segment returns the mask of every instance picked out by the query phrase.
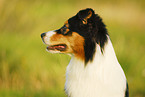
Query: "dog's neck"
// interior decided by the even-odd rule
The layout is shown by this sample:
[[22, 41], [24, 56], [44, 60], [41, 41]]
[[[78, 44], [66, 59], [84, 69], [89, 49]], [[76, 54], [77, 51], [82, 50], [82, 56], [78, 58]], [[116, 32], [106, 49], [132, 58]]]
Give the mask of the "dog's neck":
[[[121, 86], [125, 86], [126, 82], [124, 73], [117, 59], [111, 42], [109, 38], [106, 44], [105, 45], [103, 55], [102, 53], [99, 45], [96, 45], [96, 51], [93, 60], [85, 65], [85, 62], [76, 58], [75, 56], [72, 56], [72, 58], [67, 68], [66, 78], [66, 82], [65, 86], [66, 92], [70, 97], [114, 97], [123, 97], [124, 94], [123, 93], [118, 95], [117, 93], [121, 90], [124, 90], [121, 88], [126, 88]], [[113, 80], [117, 78], [117, 82]], [[109, 86], [109, 89], [105, 87], [107, 86], [105, 85]], [[112, 94], [114, 95], [116, 92], [116, 95], [114, 96], [112, 96]], [[120, 80], [120, 79], [124, 79], [125, 80]], [[118, 87], [116, 90], [116, 86]], [[97, 95], [99, 96], [96, 96]]]
[[89, 68], [89, 65], [94, 64], [98, 66], [103, 64], [106, 65], [111, 63], [112, 64], [113, 63], [114, 64], [118, 63], [118, 61], [115, 54], [114, 49], [112, 45], [111, 40], [109, 38], [108, 36], [108, 41], [106, 42], [103, 52], [103, 54], [100, 47], [97, 43], [96, 45], [96, 49], [93, 60], [88, 62], [86, 65], [84, 60], [81, 60], [79, 59], [73, 55], [72, 56], [71, 60], [70, 65], [75, 65], [77, 63], [82, 64], [83, 67], [84, 65], [84, 68], [87, 68], [87, 65]]

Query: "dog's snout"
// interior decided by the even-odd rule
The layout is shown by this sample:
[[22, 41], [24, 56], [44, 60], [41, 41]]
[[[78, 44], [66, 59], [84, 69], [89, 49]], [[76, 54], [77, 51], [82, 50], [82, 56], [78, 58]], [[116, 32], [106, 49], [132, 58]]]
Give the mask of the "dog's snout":
[[45, 35], [46, 37], [46, 33], [42, 33], [41, 36], [42, 39]]

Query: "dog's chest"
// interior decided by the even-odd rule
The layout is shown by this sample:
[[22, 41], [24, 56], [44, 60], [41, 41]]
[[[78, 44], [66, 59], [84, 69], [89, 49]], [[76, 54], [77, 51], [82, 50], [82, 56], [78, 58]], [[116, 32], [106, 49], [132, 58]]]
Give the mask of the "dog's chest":
[[93, 75], [94, 75], [95, 75], [95, 71], [94, 73], [92, 76], [91, 74], [92, 73], [94, 72], [90, 72], [89, 71], [84, 69], [83, 67], [81, 68], [75, 68], [75, 70], [73, 69], [70, 70], [69, 65], [67, 69], [66, 85], [65, 87], [68, 94], [69, 95], [72, 97], [90, 97], [90, 92], [92, 96], [93, 95], [95, 95], [91, 93], [93, 93], [97, 90], [94, 88], [99, 87], [102, 85], [98, 84], [99, 80], [99, 78], [98, 80], [95, 76], [93, 78]]
[[[100, 65], [100, 66], [95, 65], [97, 64], [87, 64], [91, 66], [87, 66], [85, 67], [83, 66], [85, 65], [78, 61], [74, 62], [70, 62], [70, 63], [67, 68], [66, 79], [65, 90], [69, 97], [116, 97], [117, 94], [117, 97], [123, 97], [123, 95], [124, 95], [122, 90], [123, 90], [125, 82], [123, 80], [123, 82], [118, 81], [118, 78], [115, 79], [116, 75], [114, 75], [114, 72], [111, 76], [109, 72], [111, 72], [110, 70], [114, 70], [110, 68], [110, 69], [107, 68], [107, 69]], [[119, 73], [118, 77], [121, 76]], [[118, 73], [117, 71], [116, 73]]]

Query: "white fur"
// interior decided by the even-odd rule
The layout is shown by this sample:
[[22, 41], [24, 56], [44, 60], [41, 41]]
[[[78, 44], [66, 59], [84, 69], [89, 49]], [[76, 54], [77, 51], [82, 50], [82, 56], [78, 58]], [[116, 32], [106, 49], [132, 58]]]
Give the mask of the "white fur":
[[124, 73], [117, 59], [111, 42], [108, 36], [108, 41], [105, 45], [104, 49], [104, 53], [102, 55], [99, 44], [96, 46], [96, 50], [95, 55], [93, 61], [88, 63], [85, 68], [84, 62], [78, 59], [74, 56], [72, 54], [72, 58], [68, 66], [67, 65], [66, 77], [66, 81], [65, 85], [66, 93], [71, 97], [124, 97], [126, 86], [126, 78]]
[[[44, 43], [49, 46], [50, 44], [51, 46], [50, 37], [52, 36], [57, 33], [53, 31], [49, 31], [45, 33], [47, 34], [46, 35], [43, 39]], [[51, 53], [62, 53], [60, 51], [54, 50], [49, 50], [47, 49], [45, 50]]]
[[45, 39], [43, 39], [45, 44], [50, 45], [51, 44], [50, 39], [50, 37], [54, 35], [55, 34], [57, 33], [53, 31], [48, 31], [47, 33], [46, 31], [46, 36], [43, 38]]

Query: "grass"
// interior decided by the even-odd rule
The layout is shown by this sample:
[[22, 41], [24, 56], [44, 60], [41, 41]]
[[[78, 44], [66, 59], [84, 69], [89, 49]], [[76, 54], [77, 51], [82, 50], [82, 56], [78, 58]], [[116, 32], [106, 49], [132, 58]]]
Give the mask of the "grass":
[[43, 90], [44, 91], [40, 90], [42, 91], [34, 91], [36, 92], [32, 91], [22, 90], [21, 91], [15, 90], [16, 91], [12, 90], [1, 90], [0, 93], [0, 97], [59, 97], [57, 96], [62, 97], [66, 97], [66, 94], [65, 96], [63, 92], [59, 92], [58, 90], [51, 90], [47, 91]]
[[45, 51], [46, 46], [42, 42], [40, 38], [40, 33], [59, 28], [68, 18], [76, 14], [77, 11], [83, 8], [90, 7], [94, 8], [97, 13], [100, 14], [106, 24], [119, 61], [121, 64], [126, 74], [128, 80], [130, 91], [130, 97], [145, 97], [145, 64], [145, 55], [144, 51], [145, 47], [145, 31], [144, 27], [145, 23], [145, 15], [143, 12], [144, 8], [142, 5], [143, 1], [137, 3], [136, 0], [130, 1], [117, 1], [114, 6], [114, 0], [110, 0], [112, 1], [110, 3], [104, 0], [100, 2], [93, 0], [91, 1], [73, 0], [61, 2], [58, 0], [54, 1], [48, 0], [41, 0], [43, 1], [35, 0], [0, 0], [0, 63], [0, 97], [65, 97], [65, 94], [63, 90], [65, 81], [65, 71], [66, 67], [69, 62], [70, 58], [68, 55], [58, 54], [50, 54]]

